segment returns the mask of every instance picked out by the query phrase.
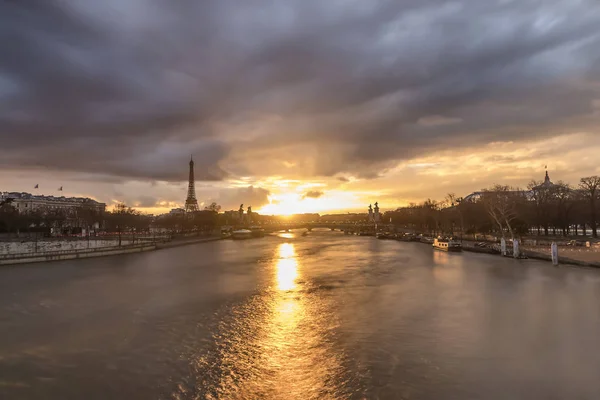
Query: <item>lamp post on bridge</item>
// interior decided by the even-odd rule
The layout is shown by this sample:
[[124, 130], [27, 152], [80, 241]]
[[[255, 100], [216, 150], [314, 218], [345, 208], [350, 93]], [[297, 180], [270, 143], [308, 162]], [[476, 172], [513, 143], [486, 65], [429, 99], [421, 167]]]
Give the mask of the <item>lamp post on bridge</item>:
[[378, 202], [374, 202], [375, 207], [373, 208], [371, 204], [369, 205], [368, 212], [368, 216], [367, 225], [373, 225], [375, 232], [376, 232], [378, 228], [378, 224], [381, 220], [381, 215], [379, 210]]
[[375, 231], [376, 233], [378, 230], [378, 225], [381, 219], [381, 215], [379, 210], [378, 202], [375, 202], [374, 213]]

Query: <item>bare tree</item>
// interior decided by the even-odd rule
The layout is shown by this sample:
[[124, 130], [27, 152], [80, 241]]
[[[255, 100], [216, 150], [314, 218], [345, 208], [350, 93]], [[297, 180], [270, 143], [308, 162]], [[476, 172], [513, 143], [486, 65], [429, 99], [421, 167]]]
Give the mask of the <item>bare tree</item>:
[[13, 199], [7, 199], [0, 202], [0, 227], [4, 229], [10, 235], [11, 231], [16, 228], [18, 237], [18, 230], [20, 223], [20, 216], [18, 210], [12, 205]]
[[576, 193], [570, 185], [560, 181], [554, 186], [553, 197], [556, 204], [556, 211], [555, 226], [557, 225], [562, 231], [562, 236], [567, 236], [570, 232], [570, 219], [573, 208], [576, 203]]
[[510, 234], [511, 238], [514, 238], [514, 230], [512, 224], [517, 217], [517, 204], [522, 196], [519, 190], [513, 189], [508, 186], [496, 185], [489, 189], [485, 189], [481, 200], [488, 214], [491, 218], [498, 226], [503, 238], [505, 237], [504, 228], [505, 225]]
[[[446, 201], [452, 209], [454, 211], [459, 215], [460, 224], [461, 232], [461, 236], [464, 232], [464, 219], [462, 211], [461, 203], [463, 202], [463, 198], [461, 197], [457, 197], [456, 193], [448, 193], [446, 197]], [[451, 233], [454, 234], [454, 231]]]
[[183, 215], [164, 214], [166, 215], [160, 216], [157, 220], [157, 225], [160, 227], [165, 229], [171, 234], [179, 233], [182, 228], [184, 217]]
[[[440, 203], [435, 200], [427, 199], [422, 206], [425, 216], [425, 221], [427, 221], [427, 224], [430, 231], [433, 230], [433, 233], [433, 234], [437, 236], [440, 223], [440, 213], [441, 207]], [[433, 224], [433, 228], [432, 230], [432, 226]]]
[[221, 209], [221, 206], [216, 203], [217, 202], [212, 202], [209, 206], [205, 207], [206, 212], [207, 211], [211, 211], [216, 212], [218, 213]]
[[540, 232], [540, 227], [543, 227], [545, 236], [549, 236], [550, 212], [550, 208], [553, 194], [551, 190], [543, 186], [543, 182], [532, 180], [528, 185], [531, 195], [531, 199], [535, 209], [535, 223], [539, 236]]
[[41, 218], [44, 225], [49, 229], [56, 235], [62, 235], [63, 229], [67, 223], [67, 213], [65, 210], [58, 208], [44, 208], [41, 214]]
[[138, 230], [146, 230], [149, 224], [149, 218], [137, 210], [122, 203], [116, 204], [111, 213], [107, 213], [106, 217], [109, 230], [116, 230], [118, 235], [118, 243], [120, 247], [122, 243], [122, 233], [127, 232], [131, 233], [132, 241], [135, 242], [135, 232]]
[[596, 203], [600, 194], [600, 176], [592, 176], [588, 177], [581, 178], [579, 186], [582, 192], [585, 197], [589, 202], [590, 210], [590, 219], [589, 221], [592, 228], [593, 235], [594, 239], [598, 237], [597, 228], [597, 218]]

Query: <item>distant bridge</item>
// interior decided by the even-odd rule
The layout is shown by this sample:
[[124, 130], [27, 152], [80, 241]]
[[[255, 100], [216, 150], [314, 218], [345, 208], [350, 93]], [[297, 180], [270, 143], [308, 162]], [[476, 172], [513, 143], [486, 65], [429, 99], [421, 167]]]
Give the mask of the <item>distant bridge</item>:
[[[315, 229], [329, 229], [333, 231], [337, 230], [341, 231], [350, 232], [374, 231], [376, 227], [374, 223], [361, 222], [357, 223], [353, 222], [288, 222], [290, 223], [282, 222], [275, 222], [273, 223], [269, 223], [258, 225], [267, 232], [286, 231], [294, 229], [305, 229], [308, 231]], [[247, 225], [242, 228], [248, 228], [251, 226]], [[380, 228], [386, 224], [379, 224]]]

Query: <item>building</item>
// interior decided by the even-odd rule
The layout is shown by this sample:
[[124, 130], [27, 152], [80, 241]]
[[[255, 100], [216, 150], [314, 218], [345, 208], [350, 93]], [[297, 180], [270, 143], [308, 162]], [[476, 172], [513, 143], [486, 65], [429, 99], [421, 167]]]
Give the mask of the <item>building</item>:
[[5, 201], [10, 199], [12, 204], [20, 213], [24, 213], [41, 210], [61, 210], [67, 212], [82, 209], [87, 209], [99, 212], [104, 212], [106, 208], [106, 204], [89, 198], [75, 197], [34, 195], [29, 193], [21, 192], [0, 192], [0, 201]]
[[[49, 229], [52, 234], [89, 234], [90, 230], [94, 231], [101, 228], [104, 213], [106, 208], [106, 204], [89, 198], [76, 197], [33, 195], [29, 193], [21, 192], [0, 192], [0, 203], [7, 201], [21, 214], [37, 213], [40, 217], [39, 223]], [[48, 220], [49, 216], [54, 216], [53, 221]]]
[[544, 181], [541, 185], [540, 185], [533, 188], [533, 191], [537, 191], [550, 190], [554, 189], [558, 186], [551, 181], [547, 170]]
[[224, 211], [223, 216], [223, 220], [224, 220], [226, 224], [236, 224], [240, 223], [240, 215], [238, 210], [232, 210], [228, 211]]
[[[536, 193], [543, 192], [549, 192], [559, 187], [551, 181], [548, 172], [546, 170], [544, 182], [537, 186], [532, 188], [532, 190], [512, 191], [508, 192], [508, 193], [524, 195], [527, 200], [533, 200]], [[484, 193], [483, 191], [477, 191], [479, 192], [474, 192], [465, 197], [464, 196], [464, 201], [468, 201], [475, 202], [481, 199]]]
[[170, 210], [169, 215], [184, 215], [186, 211], [182, 208], [175, 208]]
[[[463, 201], [476, 202], [480, 200], [483, 196], [485, 192], [481, 191], [477, 191], [479, 192], [474, 192], [465, 197], [464, 197]], [[526, 199], [530, 200], [532, 197], [532, 191], [526, 190], [523, 190], [519, 191], [507, 191], [504, 193], [515, 195], [524, 195]]]

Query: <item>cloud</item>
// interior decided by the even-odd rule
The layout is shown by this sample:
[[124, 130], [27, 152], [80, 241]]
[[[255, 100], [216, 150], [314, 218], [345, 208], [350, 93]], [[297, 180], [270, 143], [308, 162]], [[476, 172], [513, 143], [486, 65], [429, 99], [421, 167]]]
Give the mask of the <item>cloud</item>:
[[188, 155], [194, 153], [197, 179], [218, 181], [238, 176], [334, 176], [341, 174], [374, 179], [400, 162], [444, 149], [456, 149], [503, 140], [526, 140], [560, 135], [559, 125], [575, 131], [594, 129], [600, 117], [594, 102], [600, 97], [599, 47], [600, 4], [596, 0], [502, 1], [459, 0], [452, 2], [425, 0], [345, 2], [343, 6], [319, 0], [238, 3], [229, 1], [184, 1], [174, 4], [154, 0], [116, 1], [67, 0], [60, 2], [0, 2], [0, 16], [0, 167], [7, 171], [26, 168], [107, 175], [124, 179], [185, 181]]
[[[218, 194], [214, 197], [214, 189], [210, 190], [213, 196], [208, 198], [203, 202], [208, 205], [214, 201], [221, 205], [223, 210], [237, 210], [242, 203], [245, 207], [252, 206], [255, 210], [269, 203], [269, 199], [270, 191], [261, 187], [247, 186], [249, 187], [235, 188], [224, 188], [216, 190]], [[200, 199], [205, 194], [201, 192], [197, 195]]]
[[138, 209], [158, 209], [177, 208], [182, 206], [181, 202], [166, 199], [147, 195], [137, 195], [130, 193], [127, 195], [120, 193], [117, 195], [116, 193], [114, 198], [108, 203], [123, 203], [131, 207]]
[[462, 118], [453, 118], [436, 115], [434, 116], [421, 117], [417, 122], [418, 125], [427, 126], [425, 127], [432, 126], [437, 126], [450, 125], [462, 122]]
[[155, 197], [144, 195], [137, 197], [137, 199], [132, 206], [136, 207], [140, 207], [144, 208], [151, 207], [156, 207], [158, 203], [158, 201]]
[[325, 192], [321, 191], [315, 190], [313, 191], [309, 191], [303, 194], [302, 198], [304, 199], [307, 198], [319, 198], [323, 196]]

